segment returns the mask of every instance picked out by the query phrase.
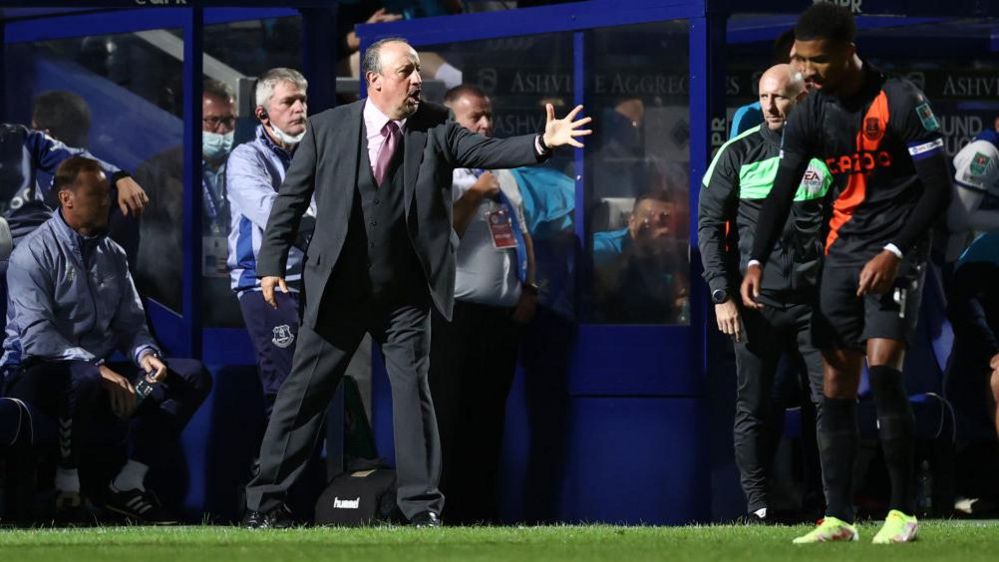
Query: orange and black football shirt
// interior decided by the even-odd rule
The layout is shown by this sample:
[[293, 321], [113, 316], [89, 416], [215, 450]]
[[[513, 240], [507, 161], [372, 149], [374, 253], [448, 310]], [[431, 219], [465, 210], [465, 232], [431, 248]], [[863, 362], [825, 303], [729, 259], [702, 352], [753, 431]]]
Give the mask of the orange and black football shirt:
[[[943, 146], [939, 123], [923, 93], [908, 80], [886, 76], [865, 62], [863, 87], [855, 95], [844, 99], [819, 91], [811, 93], [791, 112], [785, 129], [782, 147], [782, 158], [794, 162], [816, 158], [825, 162], [835, 181], [827, 199], [824, 243], [827, 259], [841, 265], [862, 265], [884, 249], [886, 244], [896, 242], [923, 192], [923, 185], [916, 171], [916, 160], [942, 156]], [[902, 251], [918, 260], [925, 259], [930, 235], [928, 229]], [[780, 230], [782, 225], [761, 223], [753, 256], [762, 253], [761, 243], [771, 238], [770, 229]]]

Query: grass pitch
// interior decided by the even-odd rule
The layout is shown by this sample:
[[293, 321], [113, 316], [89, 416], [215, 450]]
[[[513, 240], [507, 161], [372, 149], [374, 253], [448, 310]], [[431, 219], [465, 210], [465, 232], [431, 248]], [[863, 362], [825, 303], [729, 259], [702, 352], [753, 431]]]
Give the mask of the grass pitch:
[[7, 562], [62, 561], [71, 562], [178, 562], [210, 560], [230, 560], [242, 562], [328, 561], [370, 562], [475, 561], [620, 561], [665, 560], [677, 562], [698, 560], [752, 562], [823, 560], [873, 561], [877, 562], [939, 560], [970, 562], [999, 560], [999, 522], [935, 522], [922, 523], [920, 540], [912, 545], [874, 546], [869, 542], [878, 529], [877, 524], [862, 524], [860, 542], [804, 546], [790, 545], [792, 538], [807, 531], [810, 527], [738, 527], [734, 526], [652, 527], [576, 526], [414, 529], [403, 527], [356, 529], [303, 528], [280, 531], [251, 531], [230, 527], [118, 527], [54, 530], [0, 530], [0, 560]]

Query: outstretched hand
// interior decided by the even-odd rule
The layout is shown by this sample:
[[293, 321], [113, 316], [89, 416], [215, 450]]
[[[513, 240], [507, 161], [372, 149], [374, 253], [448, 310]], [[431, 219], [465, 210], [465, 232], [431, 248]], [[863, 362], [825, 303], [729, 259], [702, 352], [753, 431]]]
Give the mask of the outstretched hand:
[[578, 148], [584, 147], [575, 137], [591, 135], [593, 130], [579, 128], [593, 121], [591, 117], [586, 117], [577, 121], [573, 121], [583, 109], [583, 105], [577, 105], [564, 119], [555, 119], [555, 112], [552, 104], [546, 104], [547, 118], [543, 141], [547, 147], [552, 148], [568, 145]]

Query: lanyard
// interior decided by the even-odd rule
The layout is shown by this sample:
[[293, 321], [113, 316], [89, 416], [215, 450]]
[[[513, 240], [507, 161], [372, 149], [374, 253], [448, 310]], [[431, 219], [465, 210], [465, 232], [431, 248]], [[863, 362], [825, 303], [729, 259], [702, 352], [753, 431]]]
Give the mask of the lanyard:
[[[504, 207], [511, 222], [512, 231], [517, 243], [515, 250], [517, 265], [517, 275], [519, 280], [523, 283], [527, 283], [528, 279], [527, 271], [528, 265], [526, 244], [516, 209], [512, 202], [501, 188], [498, 192], [499, 204]], [[472, 172], [477, 179], [486, 171], [481, 169], [473, 169]]]

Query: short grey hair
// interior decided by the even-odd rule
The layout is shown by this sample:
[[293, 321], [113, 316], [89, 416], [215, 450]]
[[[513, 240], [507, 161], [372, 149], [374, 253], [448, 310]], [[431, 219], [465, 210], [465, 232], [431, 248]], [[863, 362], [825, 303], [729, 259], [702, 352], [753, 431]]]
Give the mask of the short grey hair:
[[396, 42], [405, 44], [412, 47], [406, 39], [401, 37], [389, 37], [377, 41], [368, 47], [365, 51], [361, 67], [361, 71], [362, 77], [366, 77], [367, 73], [372, 72], [378, 74], [382, 71], [381, 67], [380, 54], [381, 47], [388, 43], [392, 43]]
[[203, 95], [213, 96], [231, 103], [235, 100], [235, 93], [234, 89], [224, 82], [212, 79], [205, 79], [203, 83]]
[[278, 67], [269, 70], [259, 77], [256, 84], [255, 93], [255, 105], [266, 108], [273, 95], [275, 87], [282, 82], [289, 82], [293, 84], [304, 93], [307, 93], [308, 82], [302, 74], [296, 70], [290, 68]]

